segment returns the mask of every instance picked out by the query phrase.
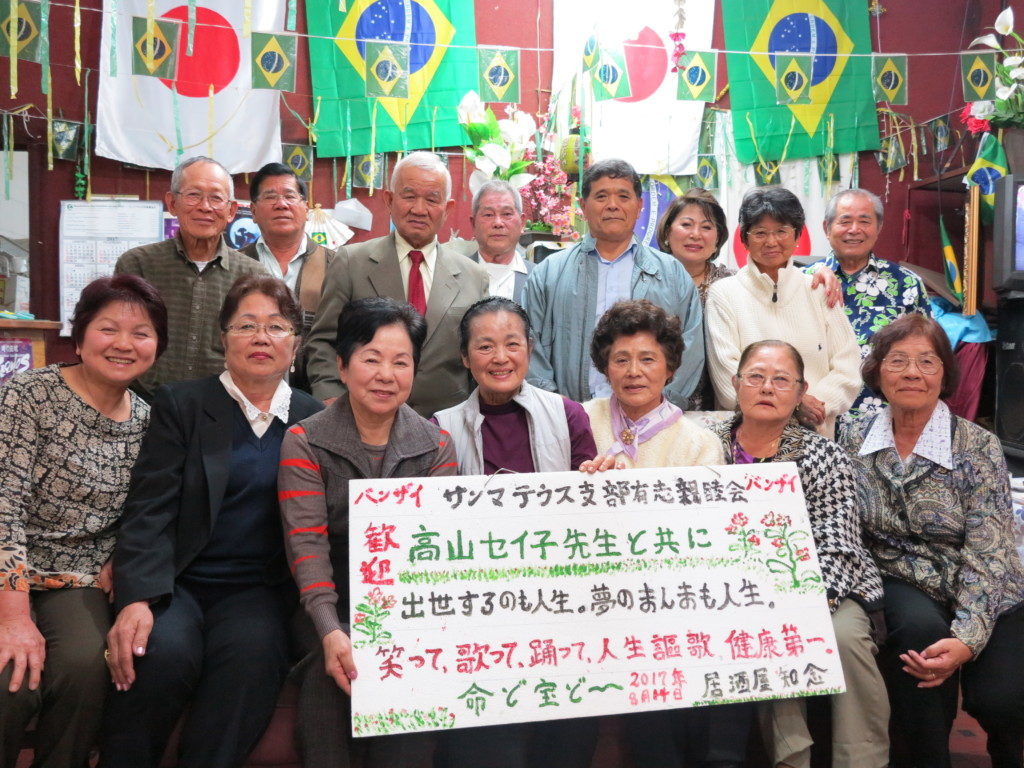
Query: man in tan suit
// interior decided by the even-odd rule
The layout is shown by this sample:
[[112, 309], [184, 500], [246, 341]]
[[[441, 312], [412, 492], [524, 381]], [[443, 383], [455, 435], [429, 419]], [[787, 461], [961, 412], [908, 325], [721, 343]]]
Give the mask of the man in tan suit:
[[411, 303], [425, 315], [428, 331], [408, 404], [425, 417], [465, 400], [469, 393], [469, 377], [460, 357], [458, 327], [463, 314], [470, 305], [488, 294], [489, 278], [483, 267], [437, 242], [437, 234], [454, 205], [448, 169], [433, 152], [414, 152], [397, 162], [391, 177], [390, 188], [383, 193], [395, 230], [390, 235], [340, 249], [326, 272], [322, 297], [308, 341], [307, 371], [314, 396], [328, 403], [345, 391], [339, 379], [334, 345], [339, 314], [347, 302], [365, 297], [388, 297]]

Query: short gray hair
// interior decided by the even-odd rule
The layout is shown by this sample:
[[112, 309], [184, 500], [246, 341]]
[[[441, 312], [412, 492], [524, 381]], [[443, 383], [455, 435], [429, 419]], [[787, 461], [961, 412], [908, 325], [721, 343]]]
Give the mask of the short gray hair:
[[836, 217], [839, 203], [847, 197], [854, 196], [860, 196], [866, 198], [872, 203], [875, 213], [878, 226], [882, 227], [884, 207], [882, 201], [877, 195], [870, 191], [862, 188], [852, 188], [850, 189], [842, 190], [834, 195], [828, 202], [824, 215], [824, 223], [826, 228], [829, 228]]
[[415, 167], [442, 174], [444, 181], [444, 189], [445, 201], [450, 200], [452, 183], [449, 169], [436, 153], [425, 151], [414, 151], [402, 158], [395, 164], [390, 178], [389, 189], [393, 194], [396, 190], [396, 183], [401, 170], [407, 166]]
[[219, 162], [209, 157], [200, 155], [187, 158], [176, 166], [172, 173], [170, 189], [171, 193], [176, 194], [180, 193], [181, 189], [181, 185], [185, 170], [190, 166], [201, 163], [205, 163], [213, 165], [221, 169], [228, 179], [228, 183], [229, 199], [235, 200], [234, 182], [230, 172]]
[[472, 202], [471, 215], [475, 217], [479, 209], [481, 199], [487, 194], [507, 194], [512, 196], [516, 212], [522, 214], [523, 210], [521, 193], [507, 181], [500, 179], [490, 179], [482, 184], [473, 197]]

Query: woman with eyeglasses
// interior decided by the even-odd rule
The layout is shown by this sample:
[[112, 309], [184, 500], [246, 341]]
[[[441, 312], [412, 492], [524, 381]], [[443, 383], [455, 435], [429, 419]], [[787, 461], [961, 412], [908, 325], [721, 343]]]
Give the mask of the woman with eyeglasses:
[[[808, 389], [803, 358], [795, 346], [780, 340], [761, 340], [744, 348], [731, 381], [738, 412], [731, 421], [716, 428], [728, 464], [793, 461], [797, 465], [832, 620], [847, 691], [832, 696], [832, 768], [884, 768], [888, 763], [888, 704], [884, 683], [875, 662], [875, 639], [879, 633], [882, 590], [878, 569], [862, 542], [851, 460], [837, 444], [800, 425], [793, 415]], [[758, 706], [773, 767], [810, 768], [810, 739], [802, 699], [786, 699]]]
[[300, 310], [284, 282], [262, 274], [239, 278], [227, 293], [219, 316], [227, 369], [218, 376], [169, 384], [158, 391], [152, 406], [151, 422], [134, 469], [113, 559], [114, 598], [117, 618], [107, 637], [107, 659], [115, 687], [108, 698], [100, 765], [139, 768], [158, 765], [175, 725], [186, 711], [177, 764], [191, 766], [241, 766], [269, 722], [288, 666], [288, 623], [298, 600], [286, 563], [278, 506], [277, 473], [282, 440], [288, 427], [324, 407], [309, 395], [290, 388], [285, 379], [299, 345]]
[[961, 691], [964, 709], [984, 727], [993, 768], [1018, 768], [1024, 764], [1024, 572], [1014, 542], [1008, 473], [999, 439], [983, 428], [953, 415], [941, 399], [955, 392], [959, 371], [946, 334], [935, 321], [913, 313], [900, 318], [874, 335], [871, 352], [864, 362], [864, 381], [888, 402], [885, 409], [856, 423], [844, 442], [856, 469], [866, 543], [882, 572], [888, 639], [878, 654], [897, 724], [892, 767], [942, 768], [951, 764], [948, 741]]
[[719, 280], [711, 286], [705, 308], [708, 367], [719, 406], [728, 410], [737, 406], [732, 379], [742, 350], [755, 341], [770, 338], [788, 341], [801, 353], [806, 365], [807, 388], [798, 404], [798, 419], [827, 437], [833, 437], [836, 418], [850, 407], [862, 387], [859, 372], [860, 355], [857, 342], [841, 302], [831, 309], [811, 287], [813, 278], [791, 261], [805, 222], [803, 207], [793, 193], [781, 187], [758, 187], [745, 194], [738, 214], [741, 237], [749, 252], [749, 261], [736, 275]]

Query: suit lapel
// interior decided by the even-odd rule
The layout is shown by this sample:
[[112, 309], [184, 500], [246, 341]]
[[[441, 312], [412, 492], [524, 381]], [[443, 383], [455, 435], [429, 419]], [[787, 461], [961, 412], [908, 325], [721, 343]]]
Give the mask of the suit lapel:
[[230, 467], [233, 432], [232, 417], [235, 404], [218, 379], [214, 378], [205, 397], [203, 407], [208, 420], [200, 426], [200, 444], [203, 466], [207, 482], [210, 518], [211, 531], [224, 498]]
[[461, 271], [450, 255], [442, 246], [438, 243], [434, 270], [427, 307], [426, 319], [427, 323], [427, 334], [424, 345], [428, 344], [449, 309], [458, 295], [459, 291], [458, 275]]
[[383, 248], [369, 253], [368, 258], [371, 263], [368, 273], [368, 278], [375, 292], [378, 297], [389, 297], [402, 301], [406, 301], [406, 294], [399, 266], [394, 234], [390, 234]]

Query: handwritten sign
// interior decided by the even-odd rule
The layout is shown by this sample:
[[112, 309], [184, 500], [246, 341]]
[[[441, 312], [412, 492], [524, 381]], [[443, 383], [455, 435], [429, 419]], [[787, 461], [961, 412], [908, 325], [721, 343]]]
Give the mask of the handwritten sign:
[[779, 464], [614, 471], [595, 476], [561, 473], [354, 481], [350, 483], [351, 634], [359, 677], [353, 688], [353, 735], [365, 736], [834, 693], [845, 688], [796, 465]]

